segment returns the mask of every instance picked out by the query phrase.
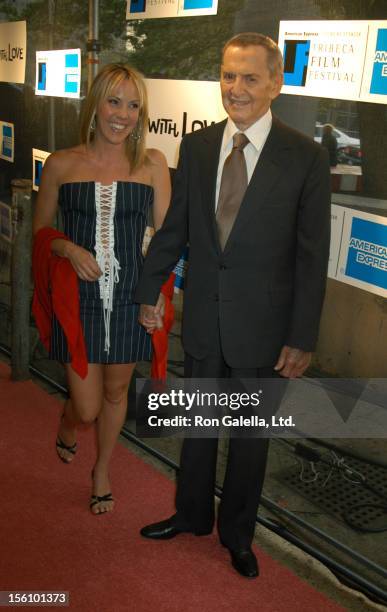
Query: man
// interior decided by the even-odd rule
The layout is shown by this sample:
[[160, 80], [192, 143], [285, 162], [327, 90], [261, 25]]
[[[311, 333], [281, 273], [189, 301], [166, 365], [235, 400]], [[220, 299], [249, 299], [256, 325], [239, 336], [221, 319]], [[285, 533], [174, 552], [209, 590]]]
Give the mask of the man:
[[[276, 44], [265, 35], [246, 32], [233, 37], [224, 47], [221, 71], [221, 93], [228, 120], [188, 135], [182, 140], [171, 205], [163, 226], [153, 238], [135, 298], [142, 304], [140, 318], [148, 331], [152, 331], [160, 316], [159, 290], [188, 241], [190, 249], [185, 291], [182, 337], [186, 358], [186, 377], [224, 377], [251, 378], [281, 376], [289, 378], [301, 376], [309, 364], [315, 346], [324, 293], [329, 246], [330, 212], [329, 166], [326, 151], [319, 145], [272, 117], [270, 103], [279, 95], [283, 80], [282, 56]], [[263, 482], [268, 446], [267, 439], [230, 439], [228, 460], [218, 518], [220, 540], [230, 551], [232, 564], [240, 574], [250, 577], [258, 576], [258, 565], [251, 547], [257, 510]], [[186, 439], [183, 445], [176, 500], [176, 514], [170, 519], [142, 528], [142, 536], [156, 539], [172, 538], [182, 532], [204, 535], [212, 532], [214, 520], [214, 494], [217, 439]]]

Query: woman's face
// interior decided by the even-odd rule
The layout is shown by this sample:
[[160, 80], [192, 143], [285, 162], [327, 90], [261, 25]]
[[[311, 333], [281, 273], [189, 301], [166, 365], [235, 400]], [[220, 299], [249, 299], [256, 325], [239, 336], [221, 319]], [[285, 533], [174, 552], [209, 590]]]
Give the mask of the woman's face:
[[131, 79], [124, 79], [111, 94], [98, 105], [96, 113], [96, 137], [110, 144], [123, 144], [135, 127], [140, 113], [140, 105], [139, 94], [137, 88]]

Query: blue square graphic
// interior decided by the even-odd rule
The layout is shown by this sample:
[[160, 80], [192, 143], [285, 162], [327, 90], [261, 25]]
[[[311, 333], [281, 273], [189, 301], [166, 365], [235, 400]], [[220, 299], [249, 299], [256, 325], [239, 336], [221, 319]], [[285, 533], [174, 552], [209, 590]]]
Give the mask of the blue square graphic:
[[65, 74], [65, 93], [72, 93], [76, 94], [78, 91], [78, 79], [77, 75], [69, 74]]
[[40, 160], [35, 160], [35, 178], [34, 182], [35, 186], [39, 187], [41, 181], [41, 177], [43, 166], [43, 162]]
[[12, 128], [8, 126], [3, 126], [2, 135], [2, 155], [8, 158], [12, 158]]
[[47, 68], [47, 66], [45, 62], [39, 62], [38, 65], [38, 90], [41, 91], [45, 91], [46, 89]]
[[310, 44], [310, 40], [285, 40], [284, 45], [284, 84], [291, 86], [305, 86], [309, 59]]
[[129, 12], [134, 13], [145, 12], [146, 8], [146, 0], [131, 0]]
[[12, 138], [12, 128], [9, 126], [3, 126], [3, 138]]
[[345, 275], [387, 290], [387, 225], [382, 224], [354, 217], [352, 221], [352, 226], [348, 249], [348, 254]]
[[374, 62], [373, 72], [370, 89], [370, 93], [375, 94], [387, 95], [387, 29], [379, 29], [378, 31]]
[[65, 67], [68, 68], [77, 68], [78, 66], [78, 54], [66, 54], [65, 57]]
[[214, 8], [213, 7], [213, 0], [184, 0], [184, 10], [206, 9]]
[[2, 151], [2, 155], [7, 158], [12, 158], [12, 149], [8, 148], [7, 144], [4, 140], [3, 142]]

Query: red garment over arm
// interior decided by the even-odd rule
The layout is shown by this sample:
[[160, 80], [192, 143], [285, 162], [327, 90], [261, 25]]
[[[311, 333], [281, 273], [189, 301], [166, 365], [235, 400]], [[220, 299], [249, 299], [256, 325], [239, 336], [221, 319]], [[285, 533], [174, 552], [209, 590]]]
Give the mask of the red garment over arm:
[[80, 317], [78, 278], [76, 273], [68, 259], [54, 255], [51, 250], [51, 242], [55, 239], [70, 240], [64, 234], [52, 228], [45, 227], [40, 229], [34, 238], [32, 258], [32, 267], [34, 282], [34, 290], [32, 306], [32, 310], [40, 335], [41, 340], [48, 351], [50, 347], [52, 317], [54, 313], [65, 333], [71, 360], [72, 369], [82, 378], [86, 377], [88, 369], [87, 354]]

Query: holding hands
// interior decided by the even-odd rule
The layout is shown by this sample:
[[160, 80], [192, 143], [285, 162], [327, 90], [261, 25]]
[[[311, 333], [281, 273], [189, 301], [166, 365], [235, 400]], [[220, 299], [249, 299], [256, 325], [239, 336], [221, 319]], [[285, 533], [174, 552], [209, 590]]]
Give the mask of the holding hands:
[[148, 333], [151, 334], [157, 329], [161, 329], [163, 326], [163, 319], [165, 307], [165, 297], [161, 292], [160, 294], [157, 303], [154, 305], [141, 304], [140, 308], [139, 321], [145, 328]]

